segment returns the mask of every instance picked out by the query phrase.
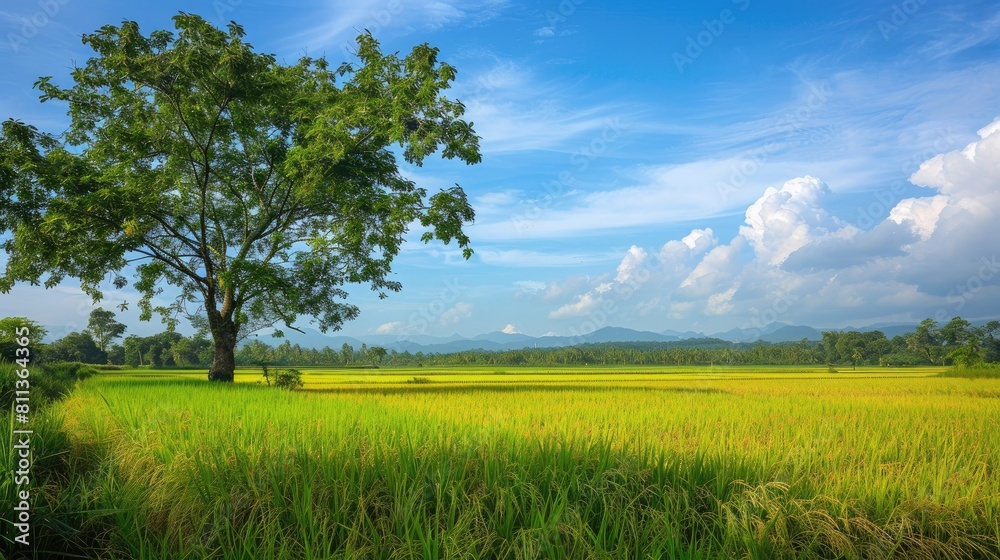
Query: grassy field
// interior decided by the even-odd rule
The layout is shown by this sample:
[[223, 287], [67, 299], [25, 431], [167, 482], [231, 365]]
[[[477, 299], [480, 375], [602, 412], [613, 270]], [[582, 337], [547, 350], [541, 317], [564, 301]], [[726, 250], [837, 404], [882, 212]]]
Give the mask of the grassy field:
[[113, 558], [944, 558], [997, 558], [1000, 529], [1000, 381], [934, 377], [935, 369], [828, 371], [824, 368], [626, 368], [334, 370], [304, 369], [305, 390], [289, 392], [258, 385], [260, 370], [241, 371], [232, 387], [207, 383], [202, 372], [118, 371], [91, 378], [46, 414], [66, 446], [60, 483], [46, 491], [52, 518], [65, 520], [94, 556]]
[[[944, 369], [939, 367], [893, 368], [875, 367], [847, 368], [831, 373], [827, 367], [803, 366], [719, 366], [713, 367], [669, 366], [610, 366], [496, 367], [399, 367], [379, 369], [298, 367], [308, 390], [345, 387], [360, 384], [410, 384], [415, 377], [434, 383], [514, 384], [535, 383], [648, 383], [652, 381], [679, 382], [736, 379], [755, 380], [804, 378], [829, 380], [836, 379], [925, 377], [939, 374]], [[127, 369], [105, 373], [109, 377], [141, 379], [183, 379], [200, 380], [206, 377], [204, 369], [175, 369], [171, 370]], [[260, 368], [246, 367], [236, 369], [236, 383], [265, 384]]]

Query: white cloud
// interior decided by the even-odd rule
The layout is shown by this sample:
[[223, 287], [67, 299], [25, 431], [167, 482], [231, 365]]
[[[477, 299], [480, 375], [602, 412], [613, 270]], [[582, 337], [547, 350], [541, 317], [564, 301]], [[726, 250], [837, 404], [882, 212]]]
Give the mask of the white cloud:
[[735, 306], [731, 303], [738, 287], [734, 286], [724, 292], [713, 294], [708, 297], [705, 312], [710, 315], [725, 315], [731, 313]]
[[375, 329], [375, 334], [396, 334], [401, 332], [404, 325], [404, 323], [400, 321], [390, 322], [384, 323], [379, 326]]
[[564, 299], [568, 296], [574, 296], [584, 291], [589, 291], [594, 286], [595, 282], [603, 282], [606, 278], [602, 277], [596, 279], [586, 275], [573, 275], [561, 282], [553, 282], [548, 285], [543, 293], [542, 298], [547, 301], [556, 301]]
[[441, 325], [445, 326], [457, 323], [472, 316], [472, 305], [465, 302], [458, 302], [452, 307], [442, 313], [439, 320]]
[[703, 252], [717, 243], [711, 228], [705, 229], [695, 229], [688, 235], [681, 239], [681, 242], [691, 250], [695, 255]]
[[598, 307], [601, 303], [601, 299], [592, 295], [591, 293], [587, 293], [578, 297], [576, 302], [564, 305], [549, 313], [548, 317], [552, 319], [557, 319], [586, 316], [590, 312]]
[[354, 0], [349, 2], [341, 0], [324, 3], [325, 12], [321, 9], [309, 10], [310, 19], [304, 30], [288, 38], [287, 42], [299, 48], [304, 44], [311, 50], [322, 51], [326, 47], [335, 46], [348, 48], [359, 33], [367, 29], [378, 39], [383, 39], [387, 36], [404, 36], [419, 30], [433, 30], [456, 25], [475, 25], [496, 17], [506, 6], [506, 0], [473, 0], [460, 2], [456, 0], [408, 0], [404, 2], [387, 2], [383, 0]]
[[731, 244], [716, 247], [709, 252], [680, 284], [679, 288], [685, 288], [688, 294], [703, 294], [712, 292], [729, 283], [738, 271], [739, 255], [743, 248], [742, 238], [736, 237]]
[[[980, 130], [980, 139], [969, 145], [928, 158], [911, 177], [912, 183], [935, 190], [930, 196], [900, 200], [875, 227], [864, 231], [837, 218], [833, 207], [853, 217], [858, 211], [831, 204], [829, 186], [811, 175], [785, 181], [780, 188], [769, 188], [747, 207], [745, 223], [730, 242], [720, 245], [711, 229], [695, 229], [680, 239], [667, 241], [656, 254], [634, 245], [623, 256], [618, 266], [601, 276], [583, 278], [575, 283], [577, 298], [552, 310], [550, 318], [581, 316], [611, 301], [623, 309], [615, 321], [650, 321], [654, 310], [666, 310], [666, 316], [689, 327], [703, 321], [729, 328], [762, 320], [836, 327], [890, 321], [914, 321], [930, 316], [943, 320], [955, 315], [986, 317], [1000, 316], [1000, 252], [992, 245], [1000, 212], [1000, 119]], [[656, 273], [651, 280], [629, 292], [595, 290], [611, 278], [629, 279], [640, 264]]]
[[938, 219], [943, 209], [947, 206], [948, 198], [942, 194], [932, 197], [903, 199], [891, 210], [888, 220], [901, 225], [907, 222], [914, 233], [919, 235], [921, 239], [926, 240], [930, 238], [936, 227]]
[[779, 189], [769, 187], [762, 196], [746, 210], [746, 225], [740, 227], [740, 234], [749, 241], [757, 254], [769, 265], [778, 266], [792, 253], [818, 237], [822, 237], [832, 230], [839, 229], [843, 226], [820, 205], [831, 190], [827, 185], [815, 177], [807, 176], [788, 181]]
[[520, 202], [523, 198], [523, 193], [517, 190], [507, 189], [507, 190], [484, 193], [475, 197], [473, 201], [473, 205], [476, 210], [477, 218], [487, 215], [505, 213], [509, 214], [512, 208]]
[[551, 26], [547, 26], [536, 29], [533, 34], [538, 37], [551, 37], [555, 36], [555, 28]]
[[628, 186], [577, 194], [543, 208], [538, 219], [525, 220], [522, 213], [516, 213], [505, 220], [477, 222], [475, 230], [479, 239], [500, 240], [576, 237], [615, 230], [693, 221], [729, 215], [746, 209], [766, 187], [788, 179], [786, 168], [813, 167], [832, 175], [841, 175], [845, 173], [839, 162], [806, 163], [800, 162], [778, 162], [762, 167], [737, 188], [732, 191], [719, 187], [730, 183], [733, 168], [738, 166], [738, 159], [694, 161], [690, 163], [640, 167], [619, 171], [619, 182]]
[[612, 254], [594, 254], [563, 252], [559, 253], [546, 253], [534, 251], [517, 249], [506, 250], [483, 248], [477, 247], [475, 253], [483, 263], [496, 266], [513, 267], [562, 266], [577, 266], [584, 263], [604, 262], [617, 258]]
[[530, 294], [536, 294], [544, 290], [547, 285], [545, 282], [526, 280], [528, 281], [515, 281], [513, 284], [519, 288], [522, 292]]
[[617, 268], [616, 282], [623, 283], [628, 282], [634, 275], [639, 270], [646, 264], [648, 255], [645, 250], [633, 245], [628, 251]]
[[500, 331], [506, 334], [520, 334], [519, 332], [516, 328], [514, 324], [508, 324]]
[[979, 130], [977, 133], [982, 140], [996, 133], [1000, 132], [1000, 117], [993, 122]]

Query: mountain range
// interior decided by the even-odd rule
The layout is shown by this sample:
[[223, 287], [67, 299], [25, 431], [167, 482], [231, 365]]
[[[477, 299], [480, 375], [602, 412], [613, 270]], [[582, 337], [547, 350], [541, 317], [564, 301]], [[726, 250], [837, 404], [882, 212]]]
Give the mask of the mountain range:
[[912, 332], [917, 324], [887, 323], [858, 328], [825, 329], [775, 322], [758, 329], [735, 329], [713, 333], [668, 330], [656, 332], [609, 326], [576, 336], [532, 336], [520, 333], [493, 332], [467, 337], [456, 334], [445, 337], [425, 335], [375, 335], [357, 336], [327, 335], [315, 330], [306, 330], [305, 334], [286, 330], [284, 339], [274, 339], [265, 334], [247, 340], [260, 340], [271, 345], [279, 344], [285, 339], [304, 348], [327, 348], [339, 349], [346, 343], [356, 349], [362, 345], [382, 347], [399, 352], [450, 353], [472, 350], [503, 351], [530, 347], [543, 348], [561, 347], [592, 343], [659, 342], [700, 341], [710, 340], [751, 343], [759, 340], [770, 343], [793, 342], [802, 340], [819, 341], [822, 337], [821, 332], [827, 330], [868, 332], [880, 329], [888, 338]]

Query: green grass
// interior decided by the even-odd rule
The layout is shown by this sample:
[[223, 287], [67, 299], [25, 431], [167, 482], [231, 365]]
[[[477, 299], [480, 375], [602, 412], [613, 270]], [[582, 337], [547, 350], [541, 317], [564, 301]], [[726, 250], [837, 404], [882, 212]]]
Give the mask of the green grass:
[[973, 378], [987, 378], [1000, 379], [1000, 364], [994, 363], [982, 363], [980, 364], [964, 366], [956, 365], [951, 367], [944, 371], [939, 375], [946, 377]]
[[[1000, 528], [1000, 398], [1000, 381], [934, 377], [941, 369], [861, 370], [829, 374], [825, 368], [705, 368], [387, 369], [365, 372], [302, 368], [305, 390], [289, 392], [257, 385], [259, 370], [241, 371], [236, 385], [224, 386], [204, 382], [204, 372], [101, 372], [52, 410], [68, 440], [68, 475], [53, 495], [84, 513], [71, 522], [92, 556], [120, 558], [887, 558], [996, 558]], [[427, 377], [430, 383], [406, 384], [412, 377]]]
[[[432, 383], [516, 384], [535, 383], [548, 384], [581, 383], [585, 382], [598, 384], [647, 383], [653, 381], [683, 382], [692, 380], [729, 379], [743, 379], [749, 381], [760, 381], [770, 379], [810, 378], [827, 380], [838, 379], [856, 379], [864, 377], [922, 377], [940, 374], [946, 368], [938, 367], [901, 368], [867, 367], [830, 373], [826, 366], [785, 366], [771, 367], [749, 366], [596, 366], [511, 367], [501, 368], [488, 366], [483, 367], [398, 367], [364, 370], [353, 368], [299, 367], [306, 389], [335, 389], [358, 385], [403, 384], [410, 382], [415, 377], [425, 379]], [[121, 379], [130, 378], [149, 380], [158, 379], [180, 379], [201, 380], [206, 378], [206, 369], [176, 369], [168, 370], [126, 369], [103, 374]], [[264, 383], [260, 367], [241, 367], [236, 370], [236, 383]]]

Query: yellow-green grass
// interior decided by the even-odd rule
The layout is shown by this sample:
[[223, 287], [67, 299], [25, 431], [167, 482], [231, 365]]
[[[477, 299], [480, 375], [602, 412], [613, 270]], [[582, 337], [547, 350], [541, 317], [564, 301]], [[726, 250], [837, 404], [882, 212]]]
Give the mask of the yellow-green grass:
[[[98, 516], [103, 554], [113, 557], [374, 557], [385, 558], [900, 557], [996, 557], [1000, 520], [1000, 381], [927, 377], [937, 370], [860, 370], [829, 374], [826, 369], [668, 368], [483, 369], [305, 370], [306, 390], [289, 392], [258, 386], [259, 370], [240, 371], [233, 387], [204, 382], [204, 372], [114, 372], [89, 380], [51, 413], [61, 417], [86, 483], [86, 509], [116, 513]], [[431, 379], [429, 384], [405, 384], [415, 376]]]
[[[301, 371], [305, 389], [332, 389], [357, 384], [393, 384], [412, 383], [415, 377], [429, 383], [520, 384], [530, 383], [563, 384], [568, 382], [605, 384], [610, 383], [646, 383], [656, 381], [681, 382], [694, 380], [729, 379], [757, 380], [802, 378], [827, 380], [836, 379], [856, 379], [864, 377], [924, 377], [938, 374], [946, 368], [939, 367], [897, 368], [874, 367], [848, 368], [831, 373], [826, 366], [795, 366], [773, 367], [749, 366], [557, 366], [551, 367], [398, 367], [375, 369], [308, 367], [294, 368]], [[104, 372], [104, 375], [120, 378], [132, 377], [143, 379], [205, 379], [205, 369], [184, 369], [162, 370], [133, 369]], [[235, 382], [266, 384], [259, 367], [241, 367], [236, 370]]]

